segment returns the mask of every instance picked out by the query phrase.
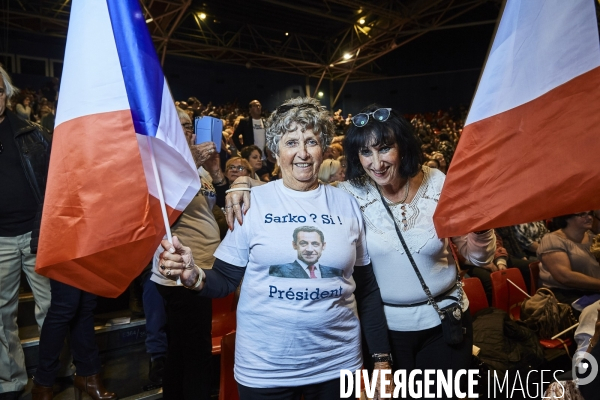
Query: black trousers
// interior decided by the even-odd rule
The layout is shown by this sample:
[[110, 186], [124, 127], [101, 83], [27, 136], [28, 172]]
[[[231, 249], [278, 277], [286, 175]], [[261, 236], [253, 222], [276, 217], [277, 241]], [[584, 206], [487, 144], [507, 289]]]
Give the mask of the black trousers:
[[163, 379], [163, 400], [209, 400], [211, 396], [211, 369], [212, 347], [211, 333], [212, 317], [212, 299], [201, 297], [195, 292], [183, 287], [157, 285], [157, 289], [164, 299], [166, 303], [168, 348], [165, 372]]
[[35, 376], [35, 382], [43, 386], [52, 386], [60, 366], [59, 358], [67, 335], [70, 334], [70, 344], [77, 375], [82, 376], [88, 376], [96, 374], [100, 371], [100, 360], [94, 332], [94, 317], [93, 312], [96, 306], [97, 296], [74, 287], [55, 280], [50, 279], [51, 291], [51, 304], [42, 328], [39, 344], [39, 363]]
[[468, 310], [463, 313], [462, 324], [466, 331], [463, 342], [457, 345], [449, 345], [445, 343], [441, 325], [432, 328], [419, 331], [389, 331], [392, 350], [393, 364], [393, 370], [406, 370], [407, 377], [413, 369], [431, 369], [450, 370], [454, 373], [461, 369], [467, 369], [471, 366], [473, 340], [472, 319]]
[[[332, 380], [316, 384], [311, 384], [295, 387], [271, 388], [252, 388], [239, 384], [238, 385], [240, 400], [299, 400], [303, 398], [305, 400], [331, 400], [340, 399], [340, 379]], [[349, 399], [355, 399], [354, 394]]]

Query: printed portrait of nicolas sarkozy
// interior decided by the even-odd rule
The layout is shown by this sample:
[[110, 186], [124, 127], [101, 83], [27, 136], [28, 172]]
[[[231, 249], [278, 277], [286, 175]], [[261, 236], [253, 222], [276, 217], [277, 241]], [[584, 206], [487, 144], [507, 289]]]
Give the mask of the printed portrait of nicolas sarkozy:
[[294, 229], [292, 246], [297, 252], [297, 259], [290, 263], [270, 266], [269, 271], [269, 276], [288, 278], [315, 279], [341, 277], [343, 270], [323, 265], [318, 262], [326, 246], [326, 244], [323, 232], [316, 227], [312, 226], [302, 226]]

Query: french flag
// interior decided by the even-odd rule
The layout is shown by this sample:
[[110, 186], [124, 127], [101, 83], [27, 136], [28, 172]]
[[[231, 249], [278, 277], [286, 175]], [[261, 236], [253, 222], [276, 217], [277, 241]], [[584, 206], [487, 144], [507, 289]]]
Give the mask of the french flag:
[[201, 188], [198, 173], [190, 152], [169, 90], [137, 0], [78, 0], [72, 4], [63, 71], [42, 220], [36, 270], [40, 274], [101, 296], [114, 297], [120, 295], [149, 262], [165, 233], [165, 226], [160, 199], [163, 194], [169, 223], [173, 223]]
[[448, 237], [486, 229], [542, 220], [551, 217], [600, 208], [598, 189], [600, 185], [600, 112], [600, 48], [594, 0], [507, 0], [489, 55], [467, 118], [464, 130], [446, 179], [434, 218], [438, 237]]

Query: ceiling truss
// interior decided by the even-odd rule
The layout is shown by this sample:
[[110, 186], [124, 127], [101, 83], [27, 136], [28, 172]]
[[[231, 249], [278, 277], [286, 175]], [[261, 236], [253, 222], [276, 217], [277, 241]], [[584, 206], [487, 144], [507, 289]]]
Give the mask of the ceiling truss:
[[[140, 0], [148, 27], [162, 63], [167, 55], [177, 55], [301, 75], [318, 80], [317, 90], [324, 80], [333, 80], [345, 83], [354, 81], [383, 78], [376, 61], [381, 57], [434, 30], [458, 28], [472, 25], [493, 24], [495, 20], [485, 20], [466, 23], [452, 23], [455, 19], [488, 2], [498, 3], [500, 0], [381, 0], [370, 2], [367, 7], [363, 1], [353, 0], [255, 0], [255, 6], [270, 10], [274, 9], [294, 14], [307, 20], [307, 28], [283, 33], [280, 27], [243, 21], [232, 12], [218, 17], [233, 23], [219, 24], [216, 16], [206, 13], [202, 17], [206, 4], [190, 0]], [[0, 17], [7, 28], [51, 35], [66, 36], [71, 0], [5, 0]], [[340, 28], [327, 35], [318, 32], [319, 25], [330, 24]]]

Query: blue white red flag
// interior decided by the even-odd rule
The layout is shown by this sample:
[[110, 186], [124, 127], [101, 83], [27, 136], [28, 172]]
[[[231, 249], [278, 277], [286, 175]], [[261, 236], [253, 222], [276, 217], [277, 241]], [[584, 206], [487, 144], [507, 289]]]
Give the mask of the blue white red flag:
[[159, 191], [150, 156], [149, 140], [152, 144], [170, 223], [174, 222], [200, 189], [200, 181], [177, 114], [170, 91], [162, 71], [139, 4], [138, 0], [75, 0], [72, 5], [44, 208], [36, 269], [40, 274], [102, 296], [117, 297], [149, 262], [165, 232], [159, 199]]
[[599, 208], [600, 169], [596, 168], [600, 151], [600, 112], [600, 49], [594, 0], [507, 0], [505, 7], [458, 146], [450, 167], [434, 217], [438, 237], [447, 237], [485, 229], [506, 226]]

